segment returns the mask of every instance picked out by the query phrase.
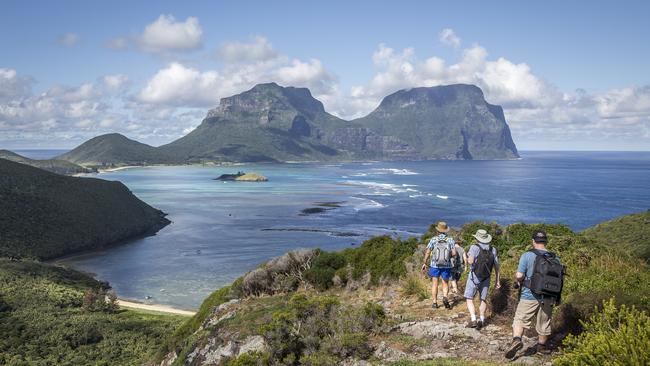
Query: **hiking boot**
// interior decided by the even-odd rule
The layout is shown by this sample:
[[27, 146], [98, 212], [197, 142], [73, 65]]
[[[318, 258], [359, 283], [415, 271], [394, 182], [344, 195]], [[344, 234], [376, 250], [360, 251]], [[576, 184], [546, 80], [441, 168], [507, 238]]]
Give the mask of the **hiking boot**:
[[477, 330], [481, 330], [483, 328], [484, 324], [485, 323], [481, 320], [478, 320], [477, 323], [476, 328]]
[[466, 328], [476, 328], [477, 326], [477, 322], [474, 320], [470, 320], [466, 326]]
[[543, 344], [537, 343], [535, 346], [537, 353], [543, 354], [546, 355], [550, 354], [553, 351], [545, 344]]
[[523, 347], [523, 343], [521, 339], [514, 339], [510, 347], [506, 353], [505, 354], [505, 358], [510, 359], [514, 358], [518, 351], [522, 349]]
[[438, 309], [439, 307], [439, 306], [437, 302], [433, 302], [431, 307], [434, 309]]
[[445, 308], [447, 309], [451, 309], [451, 305], [446, 297], [443, 297], [443, 303]]

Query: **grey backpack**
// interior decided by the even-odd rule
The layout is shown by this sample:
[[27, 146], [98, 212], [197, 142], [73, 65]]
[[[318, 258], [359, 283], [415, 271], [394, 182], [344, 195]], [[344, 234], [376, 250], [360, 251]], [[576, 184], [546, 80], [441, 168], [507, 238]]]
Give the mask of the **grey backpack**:
[[451, 251], [449, 247], [449, 243], [444, 239], [440, 239], [433, 245], [432, 254], [432, 262], [439, 266], [443, 267], [451, 265]]

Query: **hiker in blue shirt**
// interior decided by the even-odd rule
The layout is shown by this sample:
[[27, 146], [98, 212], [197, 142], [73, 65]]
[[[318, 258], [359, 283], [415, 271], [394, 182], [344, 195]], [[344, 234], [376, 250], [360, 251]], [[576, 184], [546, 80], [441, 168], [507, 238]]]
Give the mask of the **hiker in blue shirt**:
[[[522, 336], [525, 329], [531, 328], [533, 318], [537, 317], [535, 327], [538, 335], [538, 343], [526, 350], [527, 354], [539, 352], [544, 353], [550, 353], [547, 343], [548, 339], [551, 334], [551, 322], [553, 306], [559, 301], [564, 273], [564, 268], [557, 257], [546, 249], [547, 237], [545, 231], [540, 230], [533, 232], [533, 250], [523, 253], [520, 259], [516, 274], [516, 287], [521, 289], [519, 302], [516, 309], [513, 324], [513, 342], [504, 357], [512, 359], [523, 346]], [[534, 267], [539, 256], [544, 262], [544, 268], [549, 270], [544, 274]], [[547, 293], [534, 293], [532, 288], [536, 289], [538, 284]], [[533, 282], [533, 275], [540, 276]]]
[[[492, 270], [494, 268], [496, 277], [495, 288], [500, 290], [500, 277], [499, 262], [496, 248], [491, 246], [492, 237], [485, 229], [480, 229], [473, 235], [476, 240], [476, 242], [470, 246], [467, 256], [468, 258], [467, 262], [470, 266], [471, 270], [467, 281], [464, 295], [466, 299], [467, 307], [470, 314], [470, 320], [467, 325], [468, 328], [476, 328], [480, 330], [485, 325], [485, 314], [487, 307], [487, 298], [489, 289]], [[474, 297], [478, 292], [480, 295], [480, 304], [479, 309], [480, 317], [477, 321]]]
[[[439, 308], [437, 301], [439, 278], [442, 278], [443, 300], [443, 304], [445, 308], [450, 309], [451, 305], [448, 299], [449, 287], [447, 282], [451, 279], [453, 266], [451, 258], [457, 254], [455, 248], [455, 241], [447, 235], [449, 228], [445, 222], [438, 222], [436, 227], [437, 235], [433, 236], [428, 243], [422, 267], [422, 272], [426, 271], [427, 264], [429, 264], [428, 276], [432, 278], [432, 286], [431, 291], [433, 302], [431, 307], [435, 309]], [[430, 257], [431, 261], [427, 262]]]

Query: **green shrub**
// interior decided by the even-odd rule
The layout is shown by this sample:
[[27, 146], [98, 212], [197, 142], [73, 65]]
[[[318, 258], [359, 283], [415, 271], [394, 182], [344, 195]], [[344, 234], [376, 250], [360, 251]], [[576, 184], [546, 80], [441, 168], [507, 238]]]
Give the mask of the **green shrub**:
[[610, 300], [604, 303], [602, 311], [592, 316], [589, 321], [583, 323], [584, 332], [577, 336], [569, 335], [564, 343], [566, 347], [565, 353], [554, 360], [554, 364], [562, 366], [585, 365], [622, 365], [638, 366], [650, 364], [650, 354], [647, 349], [650, 344], [650, 318], [647, 313], [626, 305], [616, 306], [614, 300]]
[[396, 279], [406, 274], [406, 268], [403, 262], [414, 254], [418, 246], [418, 240], [415, 238], [410, 238], [405, 241], [398, 239], [393, 239], [389, 236], [381, 236], [368, 239], [358, 248], [350, 248], [343, 251], [343, 254], [352, 268], [352, 277], [357, 280], [369, 272], [372, 284], [378, 284], [381, 279]]
[[314, 296], [310, 297], [304, 294], [296, 294], [288, 301], [287, 308], [276, 311], [269, 322], [260, 327], [260, 332], [268, 343], [270, 351], [268, 360], [272, 364], [285, 364], [321, 365], [338, 364], [342, 359], [353, 357], [365, 359], [371, 355], [371, 349], [368, 343], [368, 334], [378, 329], [385, 317], [383, 309], [380, 305], [369, 303], [362, 307], [356, 307], [342, 306], [336, 297], [330, 296]]
[[422, 276], [415, 274], [410, 274], [405, 277], [402, 281], [401, 286], [401, 292], [403, 296], [408, 297], [414, 296], [420, 301], [424, 300], [430, 297], [430, 293], [425, 281]]
[[338, 273], [345, 273], [346, 258], [341, 253], [335, 252], [329, 252], [318, 250], [316, 256], [312, 261], [311, 266], [303, 275], [306, 281], [313, 285], [318, 290], [323, 291], [329, 289], [333, 284], [333, 277]]

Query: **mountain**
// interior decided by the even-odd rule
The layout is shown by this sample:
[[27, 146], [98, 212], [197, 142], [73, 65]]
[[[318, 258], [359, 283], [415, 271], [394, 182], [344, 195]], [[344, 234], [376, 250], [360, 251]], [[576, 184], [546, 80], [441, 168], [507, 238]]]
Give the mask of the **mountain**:
[[86, 168], [65, 160], [57, 159], [37, 160], [28, 158], [20, 155], [8, 150], [0, 150], [0, 158], [5, 159], [19, 163], [25, 164], [59, 174], [70, 175], [81, 173], [90, 173], [94, 170]]
[[365, 139], [371, 133], [361, 126], [345, 121], [326, 112], [322, 103], [314, 98], [307, 88], [282, 87], [275, 83], [258, 84], [250, 90], [234, 96], [221, 99], [219, 106], [209, 111], [206, 117], [198, 127], [187, 135], [169, 144], [160, 147], [162, 152], [180, 157], [188, 161], [216, 160], [221, 161], [246, 161], [337, 160], [356, 159], [376, 156], [371, 146], [367, 146]]
[[487, 103], [478, 87], [470, 85], [455, 85], [401, 90], [385, 98], [376, 110], [365, 117], [348, 122], [326, 112], [322, 103], [314, 98], [307, 88], [282, 87], [275, 83], [258, 84], [248, 91], [221, 100], [218, 107], [210, 110], [200, 125], [186, 136], [157, 148], [136, 142], [118, 134], [103, 135], [90, 140], [59, 158], [87, 166], [124, 165], [138, 165], [162, 163], [294, 161], [336, 161], [377, 159], [384, 160], [464, 159], [516, 159], [518, 155], [501, 107]]
[[179, 162], [166, 155], [156, 148], [130, 139], [118, 133], [112, 133], [95, 137], [89, 140], [72, 150], [57, 157], [57, 158], [85, 166], [102, 167], [175, 163]]
[[132, 194], [126, 186], [119, 182], [90, 178], [68, 177], [0, 158], [0, 256], [13, 256], [49, 259], [83, 250], [100, 248], [130, 238], [155, 232], [169, 223], [164, 213], [148, 205]]
[[501, 107], [487, 103], [480, 88], [473, 85], [456, 84], [456, 85], [414, 88], [398, 91], [384, 98], [378, 107], [368, 115], [353, 121], [379, 134], [392, 136], [408, 144], [414, 151], [414, 158], [429, 159], [511, 159], [519, 156]]

